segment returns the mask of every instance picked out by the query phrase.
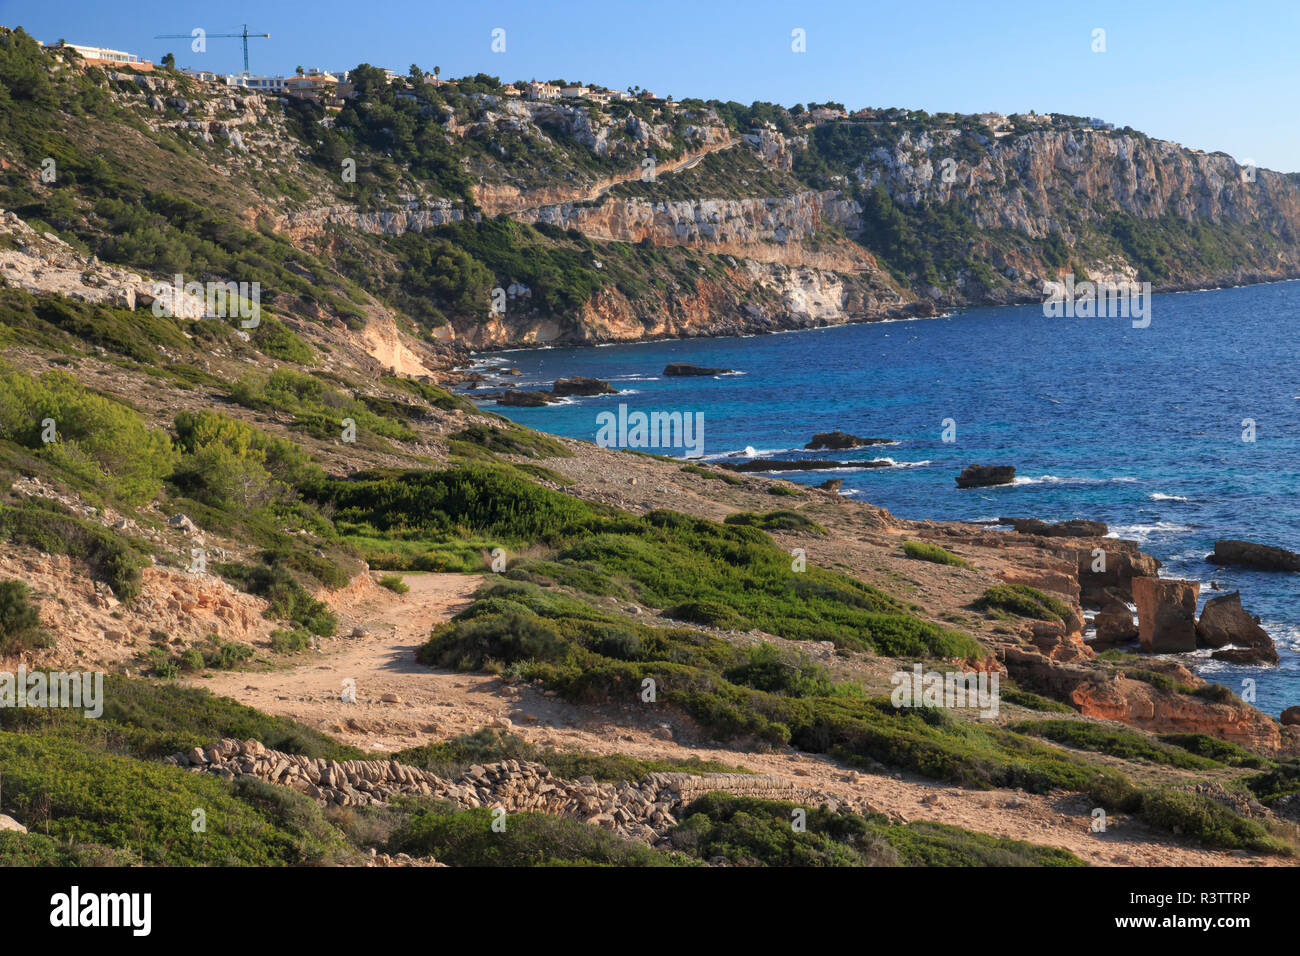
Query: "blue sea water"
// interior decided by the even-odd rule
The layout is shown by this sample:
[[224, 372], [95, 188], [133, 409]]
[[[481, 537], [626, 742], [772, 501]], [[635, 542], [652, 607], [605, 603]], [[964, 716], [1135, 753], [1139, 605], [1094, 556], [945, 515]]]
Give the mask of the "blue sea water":
[[[560, 377], [583, 375], [609, 379], [621, 393], [541, 408], [492, 408], [528, 426], [562, 436], [595, 440], [598, 413], [605, 410], [702, 412], [705, 458], [714, 459], [752, 447], [761, 456], [893, 460], [888, 468], [782, 474], [812, 485], [832, 476], [844, 479], [844, 491], [908, 519], [986, 519], [1010, 515], [1056, 520], [1077, 517], [1100, 520], [1165, 562], [1163, 574], [1202, 582], [1202, 600], [1235, 589], [1276, 642], [1283, 663], [1274, 669], [1209, 662], [1208, 651], [1195, 655], [1196, 671], [1241, 693], [1243, 677], [1255, 679], [1258, 707], [1275, 715], [1300, 698], [1300, 575], [1215, 567], [1204, 560], [1216, 538], [1246, 538], [1300, 550], [1300, 347], [1296, 339], [1300, 305], [1300, 281], [1154, 296], [1149, 328], [1133, 328], [1128, 318], [1046, 318], [1039, 306], [974, 309], [938, 318], [862, 324], [762, 336], [680, 340], [586, 348], [530, 349], [479, 355], [477, 363], [518, 367], [517, 387], [541, 387]], [[892, 438], [898, 443], [840, 452], [802, 452], [812, 433], [838, 428], [859, 436]], [[953, 477], [970, 463], [1016, 465], [1014, 486], [958, 490]], [[673, 361], [734, 369], [740, 374], [701, 378], [665, 378], [663, 368]], [[956, 442], [942, 441], [945, 418], [956, 424]], [[1254, 441], [1243, 440], [1247, 419], [1254, 423]]]

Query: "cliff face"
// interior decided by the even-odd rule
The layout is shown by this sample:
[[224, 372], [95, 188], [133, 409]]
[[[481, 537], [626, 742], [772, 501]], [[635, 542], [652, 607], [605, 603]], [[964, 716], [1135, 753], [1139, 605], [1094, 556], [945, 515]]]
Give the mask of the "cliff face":
[[[305, 272], [331, 282], [330, 269], [407, 316], [426, 341], [483, 347], [755, 332], [875, 319], [974, 305], [1043, 301], [1044, 283], [1064, 275], [1149, 282], [1157, 292], [1300, 276], [1300, 187], [1292, 177], [1123, 130], [1100, 129], [1077, 117], [961, 117], [882, 110], [816, 121], [769, 104], [559, 101], [529, 102], [486, 83], [377, 94], [333, 112], [163, 73], [89, 73], [121, 113], [88, 111], [69, 127], [86, 152], [116, 141], [131, 158], [107, 164], [163, 225], [95, 212], [103, 170], [79, 177], [73, 209], [33, 172], [19, 177], [33, 213], [149, 282], [173, 274], [171, 249], [200, 224], [191, 209], [175, 224], [170, 193], [288, 242], [316, 260]], [[465, 251], [466, 261], [390, 241], [422, 232]], [[33, 170], [25, 143], [0, 143], [0, 169]], [[486, 307], [491, 289], [533, 289], [499, 316]], [[171, 228], [170, 246], [151, 232]], [[501, 217], [522, 227], [507, 236]], [[287, 300], [311, 297], [296, 287]]]
[[[952, 136], [903, 134], [894, 148], [873, 152], [856, 170], [862, 183], [883, 186], [894, 199], [907, 204], [962, 202], [979, 229], [1006, 228], [1040, 239], [1060, 229], [1068, 239], [1082, 238], [1079, 223], [1099, 224], [1111, 207], [1145, 220], [1168, 216], [1211, 223], [1264, 224], [1284, 229], [1287, 241], [1293, 243], [1300, 220], [1300, 191], [1284, 175], [1268, 170], [1250, 170], [1223, 153], [1208, 154], [1134, 134], [1094, 130], [1044, 130], [987, 142], [985, 152], [974, 161], [954, 156]], [[945, 177], [943, 163], [951, 158], [950, 171]]]

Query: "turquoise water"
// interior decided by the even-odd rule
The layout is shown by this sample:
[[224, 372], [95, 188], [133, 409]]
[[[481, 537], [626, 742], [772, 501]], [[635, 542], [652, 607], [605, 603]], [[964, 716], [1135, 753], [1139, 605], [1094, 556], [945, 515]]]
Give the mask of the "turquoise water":
[[[1197, 671], [1240, 692], [1242, 677], [1257, 680], [1258, 706], [1274, 715], [1300, 698], [1300, 576], [1220, 568], [1204, 562], [1216, 538], [1248, 538], [1300, 550], [1300, 352], [1293, 323], [1300, 317], [1300, 282], [1154, 296], [1150, 327], [1137, 330], [1124, 318], [1045, 319], [1039, 306], [971, 310], [939, 318], [855, 325], [774, 335], [500, 352], [475, 357], [484, 365], [516, 365], [518, 387], [546, 387], [556, 378], [581, 374], [610, 380], [622, 393], [536, 409], [490, 407], [541, 431], [595, 441], [602, 410], [703, 413], [703, 456], [712, 460], [749, 448], [768, 458], [891, 459], [891, 467], [782, 475], [807, 484], [842, 477], [845, 492], [909, 519], [987, 519], [1005, 515], [1101, 520], [1166, 563], [1163, 574], [1202, 581], [1202, 599], [1236, 589], [1279, 646], [1280, 668], [1240, 667], [1195, 657]], [[952, 479], [970, 463], [1014, 464], [1018, 475], [1015, 486], [959, 490]], [[839, 428], [859, 436], [891, 438], [896, 444], [839, 452], [802, 452], [812, 433]], [[670, 361], [734, 369], [738, 374], [704, 378], [670, 378], [660, 374]], [[955, 421], [956, 441], [943, 442], [944, 419]], [[1246, 418], [1254, 421], [1255, 441], [1242, 441]]]

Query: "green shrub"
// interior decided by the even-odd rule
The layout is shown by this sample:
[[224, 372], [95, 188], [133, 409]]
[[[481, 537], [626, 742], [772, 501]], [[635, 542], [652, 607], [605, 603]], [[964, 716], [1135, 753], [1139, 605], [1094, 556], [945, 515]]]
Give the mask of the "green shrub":
[[985, 611], [1000, 610], [1021, 616], [1045, 620], [1069, 621], [1070, 609], [1065, 603], [1034, 588], [1023, 585], [1009, 585], [1003, 584], [988, 589], [972, 604], [976, 609]]
[[293, 653], [304, 650], [310, 646], [312, 635], [307, 630], [294, 628], [289, 630], [281, 629], [274, 630], [270, 636], [270, 645], [273, 653], [284, 654]]
[[[1083, 862], [1067, 851], [966, 831], [956, 827], [919, 821], [905, 826], [889, 824], [884, 816], [863, 817], [843, 810], [833, 811], [826, 808], [802, 808], [793, 803], [741, 797], [715, 791], [694, 801], [680, 813], [680, 823], [668, 834], [672, 846], [706, 860], [721, 859], [736, 865], [802, 866], [1083, 866]], [[792, 825], [801, 816], [802, 830]]]
[[496, 426], [476, 424], [448, 436], [448, 441], [468, 443], [493, 453], [516, 455], [529, 458], [564, 458], [573, 457], [573, 453], [555, 439], [511, 424]]
[[318, 731], [287, 718], [271, 716], [201, 689], [109, 674], [104, 677], [103, 714], [98, 720], [87, 720], [80, 712], [59, 708], [0, 708], [0, 730], [52, 737], [66, 737], [99, 749], [107, 748], [141, 758], [156, 758], [212, 743], [220, 738], [258, 739], [268, 747], [285, 752], [339, 760], [358, 759], [367, 756], [357, 748], [342, 745]]
[[560, 865], [673, 866], [673, 858], [652, 849], [644, 844], [623, 838], [593, 825], [567, 818], [531, 812], [511, 814], [504, 817], [504, 832], [493, 830], [494, 813], [490, 807], [463, 811], [431, 810], [413, 815], [393, 837], [388, 850], [422, 856], [429, 855], [452, 866], [539, 866]]
[[[170, 439], [164, 432], [149, 427], [139, 414], [122, 404], [89, 391], [66, 372], [52, 371], [33, 378], [0, 363], [0, 440], [13, 441], [52, 463], [70, 477], [98, 489], [102, 487], [129, 505], [141, 505], [153, 499], [162, 489], [162, 479], [171, 473], [176, 459]], [[43, 440], [52, 433], [57, 439], [51, 442]]]
[[1143, 820], [1151, 824], [1197, 840], [1206, 846], [1234, 849], [1242, 848], [1291, 855], [1292, 849], [1271, 835], [1261, 824], [1241, 817], [1225, 806], [1204, 795], [1169, 789], [1146, 792], [1143, 798], [1140, 813]]
[[937, 545], [927, 542], [907, 541], [902, 544], [902, 550], [907, 557], [951, 566], [967, 568], [971, 567], [969, 562], [957, 555]]
[[1000, 693], [1002, 701], [1042, 712], [1073, 713], [1073, 709], [1063, 703], [1028, 692], [1015, 689], [1002, 689]]
[[12, 656], [28, 650], [49, 646], [51, 642], [50, 636], [41, 628], [38, 609], [30, 603], [31, 591], [23, 582], [16, 580], [0, 581], [0, 657]]
[[236, 668], [253, 656], [254, 650], [250, 645], [231, 642], [224, 642], [212, 636], [209, 640], [209, 646], [203, 653], [203, 659], [206, 666], [213, 669], [222, 670], [230, 670]]
[[141, 570], [149, 561], [121, 535], [96, 523], [73, 516], [65, 507], [55, 501], [30, 499], [14, 506], [0, 505], [0, 538], [53, 554], [61, 554], [86, 561], [95, 577], [109, 585], [117, 597], [128, 602], [137, 595], [141, 586]]
[[671, 618], [712, 627], [725, 628], [737, 626], [738, 616], [730, 607], [716, 601], [688, 601], [665, 610], [665, 615]]
[[[349, 856], [339, 834], [321, 822], [320, 809], [306, 796], [284, 788], [271, 788], [274, 797], [252, 802], [240, 798], [257, 789], [246, 784], [231, 786], [212, 776], [100, 752], [73, 740], [29, 734], [0, 733], [0, 766], [4, 766], [5, 807], [26, 824], [57, 841], [101, 845], [130, 852], [137, 862], [165, 865], [279, 865], [337, 861]], [[205, 810], [207, 831], [198, 834], [191, 829], [195, 807]]]
[[1095, 751], [1125, 759], [1139, 759], [1158, 764], [1186, 769], [1211, 769], [1224, 766], [1219, 761], [1190, 753], [1174, 747], [1154, 742], [1137, 732], [1106, 727], [1098, 724], [1074, 720], [1049, 720], [1045, 721], [1024, 721], [1010, 726], [1013, 731], [1041, 737], [1072, 746]]
[[824, 534], [827, 529], [795, 511], [785, 510], [777, 510], [765, 513], [739, 512], [727, 516], [724, 520], [725, 524], [756, 527], [766, 531], [806, 531], [818, 534]]
[[1300, 792], [1300, 759], [1292, 758], [1288, 762], [1281, 763], [1265, 772], [1247, 777], [1244, 782], [1249, 789], [1260, 801], [1269, 802], [1280, 796]]
[[1258, 756], [1235, 744], [1202, 734], [1161, 734], [1158, 739], [1163, 743], [1179, 747], [1199, 756], [1214, 760], [1229, 766], [1237, 766], [1255, 769], [1268, 769], [1274, 765], [1270, 759]]
[[682, 472], [713, 480], [717, 480], [732, 486], [744, 486], [744, 481], [734, 475], [721, 471], [709, 469], [695, 464], [687, 464], [680, 467]]
[[216, 564], [213, 569], [224, 577], [236, 583], [247, 592], [264, 598], [270, 604], [263, 615], [269, 619], [290, 621], [315, 635], [332, 636], [337, 628], [337, 617], [325, 604], [314, 599], [279, 562], [254, 566], [230, 563]]
[[231, 396], [237, 403], [253, 409], [289, 412], [294, 418], [294, 425], [321, 439], [338, 438], [344, 427], [344, 419], [350, 419], [355, 423], [359, 438], [369, 433], [404, 442], [414, 441], [417, 436], [404, 422], [376, 413], [363, 401], [330, 388], [319, 377], [281, 368], [264, 377], [257, 375], [246, 376], [232, 387]]
[[403, 580], [401, 575], [384, 575], [378, 580], [379, 585], [397, 594], [405, 594], [409, 592], [410, 588]]

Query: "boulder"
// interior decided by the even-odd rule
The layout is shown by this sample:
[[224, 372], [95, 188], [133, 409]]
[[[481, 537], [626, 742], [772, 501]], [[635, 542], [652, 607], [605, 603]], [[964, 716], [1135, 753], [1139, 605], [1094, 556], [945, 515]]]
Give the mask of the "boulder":
[[499, 405], [514, 407], [541, 407], [555, 400], [553, 396], [545, 392], [514, 389], [508, 389], [500, 392], [474, 396], [476, 400], [495, 400]]
[[1300, 554], [1281, 548], [1243, 540], [1220, 540], [1215, 543], [1214, 552], [1207, 556], [1207, 561], [1221, 565], [1237, 565], [1266, 570], [1293, 572], [1300, 572]]
[[1095, 616], [1094, 621], [1096, 632], [1096, 640], [1097, 644], [1113, 645], [1129, 643], [1139, 638], [1139, 629], [1128, 606], [1119, 600], [1112, 600]]
[[8, 815], [0, 814], [0, 831], [11, 830], [23, 833], [28, 832], [26, 827]]
[[838, 430], [830, 432], [813, 434], [811, 441], [805, 445], [805, 449], [827, 449], [840, 450], [879, 444], [887, 444], [892, 440], [881, 438], [862, 438]]
[[1149, 577], [1139, 577], [1132, 580], [1133, 597], [1138, 609], [1139, 639], [1143, 651], [1151, 653], [1171, 653], [1193, 651], [1196, 647], [1196, 605], [1199, 589], [1199, 582]]
[[1248, 648], [1227, 648], [1214, 651], [1211, 655], [1211, 659], [1242, 665], [1275, 665], [1279, 663], [1280, 659], [1275, 649], [1262, 647], [1250, 647]]
[[[1097, 547], [1084, 546], [1077, 552], [1079, 580], [1083, 602], [1091, 606], [1103, 607], [1113, 599], [1132, 601], [1132, 580], [1138, 577], [1157, 577], [1162, 563], [1154, 557], [1136, 550], [1134, 544], [1113, 539], [1095, 542]], [[1093, 552], [1101, 549], [1104, 561], [1103, 570], [1093, 571], [1098, 559]]]
[[198, 532], [198, 528], [188, 516], [178, 513], [168, 519], [168, 525], [179, 530], [188, 535], [192, 535]]
[[618, 390], [612, 387], [609, 382], [599, 379], [580, 376], [575, 376], [569, 378], [556, 380], [553, 384], [551, 390], [553, 394], [560, 396], [576, 395], [589, 396], [608, 394], [617, 394]]
[[967, 466], [956, 478], [958, 488], [964, 488], [1003, 485], [1012, 483], [1015, 476], [1015, 466], [987, 465], [976, 465]]
[[1039, 535], [1049, 537], [1104, 537], [1108, 532], [1108, 526], [1104, 523], [1079, 519], [1072, 519], [1057, 523], [1050, 523], [1034, 518], [1001, 517], [999, 523], [1013, 526], [1018, 533]]
[[824, 481], [817, 486], [819, 489], [826, 490], [830, 492], [838, 492], [841, 488], [843, 483], [842, 479], [832, 478]]
[[1283, 710], [1280, 716], [1280, 723], [1285, 726], [1291, 725], [1300, 726], [1300, 706], [1292, 706]]
[[1222, 648], [1227, 645], [1274, 648], [1272, 640], [1259, 624], [1259, 620], [1246, 612], [1240, 601], [1240, 591], [1210, 599], [1206, 602], [1197, 625], [1198, 647]]
[[687, 363], [669, 363], [662, 373], [666, 376], [684, 377], [689, 376], [711, 376], [733, 372], [733, 369], [721, 368], [703, 367]]

